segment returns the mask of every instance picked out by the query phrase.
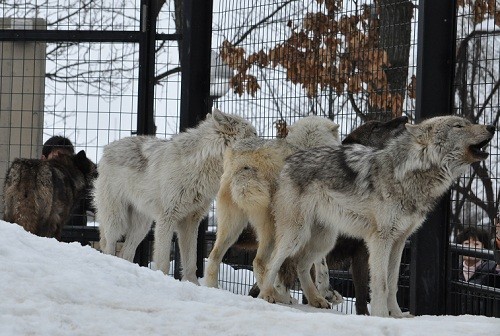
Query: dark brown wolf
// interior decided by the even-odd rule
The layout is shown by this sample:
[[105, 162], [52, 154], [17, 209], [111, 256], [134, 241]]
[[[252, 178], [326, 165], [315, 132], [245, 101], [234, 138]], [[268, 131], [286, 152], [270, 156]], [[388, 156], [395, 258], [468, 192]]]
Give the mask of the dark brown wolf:
[[[356, 305], [356, 313], [359, 315], [369, 315], [367, 304], [369, 297], [369, 284], [368, 251], [364, 242], [360, 239], [351, 238], [346, 236], [340, 236], [338, 239], [334, 249], [327, 255], [326, 260], [330, 268], [343, 264], [347, 261], [351, 263], [352, 278], [355, 290]], [[408, 118], [403, 116], [386, 122], [374, 121], [368, 121], [351, 132], [342, 142], [342, 144], [360, 144], [377, 148], [381, 148], [391, 139], [402, 133], [405, 129], [404, 125], [408, 122]], [[280, 271], [280, 276], [286, 287], [289, 288], [294, 285], [297, 277], [294, 268], [287, 264]], [[235, 245], [240, 248], [251, 249], [252, 236], [251, 227], [247, 227]], [[260, 291], [258, 286], [254, 285], [248, 294], [253, 297], [257, 297]], [[308, 302], [304, 296], [304, 303]]]
[[75, 155], [63, 155], [49, 160], [29, 159], [18, 158], [14, 160], [7, 173], [4, 188], [5, 207], [4, 220], [13, 223], [17, 223], [33, 234], [45, 237], [53, 237], [60, 240], [62, 228], [69, 218], [72, 209], [78, 199], [90, 185], [92, 180], [96, 173], [96, 165], [88, 158], [83, 150]]

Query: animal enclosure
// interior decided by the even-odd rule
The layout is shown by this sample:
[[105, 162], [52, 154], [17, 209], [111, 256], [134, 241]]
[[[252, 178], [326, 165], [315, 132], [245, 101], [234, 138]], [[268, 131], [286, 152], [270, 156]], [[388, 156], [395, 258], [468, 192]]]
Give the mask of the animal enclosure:
[[[0, 182], [3, 187], [6, 171], [15, 158], [40, 158], [43, 142], [54, 135], [63, 135], [72, 141], [76, 150], [85, 150], [88, 158], [98, 164], [105, 146], [115, 140], [132, 135], [147, 134], [167, 138], [197, 124], [212, 107], [244, 117], [253, 123], [262, 138], [274, 138], [282, 134], [284, 126], [310, 114], [329, 118], [340, 125], [341, 139], [366, 121], [405, 116], [413, 123], [435, 115], [458, 114], [478, 123], [498, 125], [500, 111], [500, 5], [494, 1], [379, 0], [375, 1], [325, 0], [298, 1], [162, 0], [87, 1], [65, 0], [27, 1], [7, 0], [0, 3]], [[488, 148], [490, 156], [458, 180], [421, 229], [407, 241], [401, 264], [398, 298], [401, 306], [414, 314], [478, 314], [500, 317], [500, 286], [487, 286], [458, 279], [464, 255], [492, 261], [500, 255], [494, 246], [495, 234], [494, 219], [498, 211], [500, 196], [498, 180], [499, 140], [496, 134]], [[200, 273], [217, 235], [216, 209], [216, 203], [200, 226], [198, 241], [198, 268]], [[337, 309], [353, 313], [353, 288], [350, 261], [331, 268], [331, 283], [348, 301]], [[85, 226], [66, 226], [63, 230], [63, 241], [78, 241], [98, 248], [99, 232], [92, 213], [88, 211]], [[456, 236], [470, 225], [485, 231], [488, 238], [488, 248], [474, 249], [456, 243]], [[250, 270], [254, 251], [234, 248], [228, 251], [224, 262], [237, 270]], [[153, 229], [138, 249], [135, 262], [151, 268]], [[226, 287], [245, 294], [254, 280], [227, 276], [221, 280]], [[172, 275], [180, 277], [178, 250], [174, 242]], [[2, 194], [0, 218], [4, 215]]]

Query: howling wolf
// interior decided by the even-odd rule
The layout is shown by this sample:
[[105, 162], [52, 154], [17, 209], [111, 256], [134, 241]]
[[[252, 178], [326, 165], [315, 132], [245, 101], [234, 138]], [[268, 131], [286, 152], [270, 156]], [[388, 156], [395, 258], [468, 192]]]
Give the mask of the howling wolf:
[[[329, 271], [328, 266], [332, 266], [343, 262], [347, 260], [351, 261], [353, 283], [355, 288], [356, 306], [356, 313], [360, 315], [369, 313], [367, 308], [369, 272], [368, 265], [368, 252], [364, 242], [362, 240], [340, 235], [334, 249], [328, 255], [325, 263], [325, 260], [315, 263], [314, 274], [317, 287], [321, 294], [325, 294], [330, 295], [335, 293], [329, 286]], [[405, 125], [408, 121], [407, 117], [403, 116], [384, 122], [372, 120], [363, 124], [351, 132], [342, 142], [342, 144], [351, 144], [356, 143], [377, 148], [383, 148], [388, 141], [406, 130]], [[286, 288], [290, 288], [296, 283], [296, 270], [288, 264], [281, 268], [279, 274], [280, 279]], [[245, 236], [239, 238], [236, 244], [244, 245], [247, 249], [258, 243], [251, 241], [256, 239], [247, 229]], [[259, 291], [258, 285], [254, 285], [249, 294], [254, 297], [258, 297]], [[330, 298], [324, 295], [329, 302]]]
[[199, 283], [196, 276], [196, 245], [199, 222], [208, 212], [210, 205], [217, 193], [222, 173], [223, 152], [237, 140], [256, 136], [256, 130], [249, 122], [237, 116], [223, 113], [217, 109], [197, 126], [175, 136], [169, 140], [163, 140], [150, 136], [129, 137], [113, 142], [105, 147], [102, 158], [98, 166], [98, 177], [95, 183], [94, 198], [97, 219], [100, 224], [100, 245], [103, 252], [114, 255], [117, 241], [125, 236], [121, 257], [132, 262], [137, 247], [147, 234], [153, 221], [155, 221], [154, 259], [159, 269], [166, 273], [169, 269], [171, 240], [174, 231], [177, 231], [183, 270], [183, 280]]
[[[287, 156], [301, 149], [327, 145], [335, 145], [339, 143], [338, 125], [325, 117], [310, 116], [299, 120], [288, 128], [288, 135], [283, 139], [264, 140], [259, 138], [253, 139], [246, 139], [236, 142], [232, 148], [227, 151], [224, 157], [224, 170], [219, 191], [217, 197], [217, 219], [218, 227], [216, 241], [208, 259], [205, 275], [205, 285], [212, 287], [217, 287], [217, 278], [219, 267], [223, 257], [230, 246], [235, 243], [238, 237], [249, 222], [255, 230], [259, 243], [253, 263], [253, 267], [258, 283], [261, 278], [264, 263], [271, 253], [274, 236], [274, 220], [271, 213], [271, 200], [276, 188], [276, 180]], [[265, 250], [259, 247], [266, 246]]]
[[96, 172], [95, 164], [87, 158], [83, 150], [75, 155], [61, 155], [50, 160], [28, 159], [15, 159], [7, 173], [4, 188], [5, 207], [4, 220], [21, 225], [28, 231], [39, 236], [52, 237], [60, 240], [62, 228], [69, 218], [72, 209], [76, 202], [91, 184]]
[[472, 163], [486, 159], [488, 155], [483, 149], [494, 135], [495, 126], [475, 125], [463, 118], [455, 116], [445, 116], [428, 119], [417, 125], [406, 124], [407, 131], [389, 141], [383, 149], [376, 149], [356, 144], [326, 147], [300, 151], [288, 158], [281, 173], [274, 201], [276, 224], [276, 244], [263, 276], [260, 297], [274, 303], [279, 297], [272, 286], [281, 265], [287, 257], [294, 256], [297, 260], [297, 271], [302, 288], [311, 305], [324, 308], [330, 305], [318, 292], [311, 278], [309, 270], [312, 262], [328, 252], [335, 243], [337, 236], [341, 234], [365, 240], [369, 251], [370, 282], [372, 315], [402, 317], [396, 298], [400, 260], [406, 239], [421, 225], [438, 200], [443, 196], [452, 184]]

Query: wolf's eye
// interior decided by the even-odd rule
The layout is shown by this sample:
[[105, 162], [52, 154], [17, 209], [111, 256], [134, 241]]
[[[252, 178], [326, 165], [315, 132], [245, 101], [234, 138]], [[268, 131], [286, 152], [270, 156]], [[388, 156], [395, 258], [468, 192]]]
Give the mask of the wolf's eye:
[[452, 127], [457, 128], [463, 128], [463, 125], [459, 124], [456, 124]]

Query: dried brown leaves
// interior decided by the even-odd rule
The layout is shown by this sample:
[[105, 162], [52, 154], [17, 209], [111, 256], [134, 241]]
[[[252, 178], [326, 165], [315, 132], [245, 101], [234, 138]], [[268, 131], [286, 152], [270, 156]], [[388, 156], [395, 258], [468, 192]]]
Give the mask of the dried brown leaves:
[[254, 96], [259, 88], [256, 78], [247, 72], [252, 66], [265, 67], [275, 67], [279, 65], [285, 69], [288, 81], [303, 87], [308, 97], [316, 97], [321, 90], [332, 89], [339, 95], [346, 93], [357, 94], [365, 94], [373, 107], [392, 111], [394, 115], [402, 115], [403, 95], [391, 93], [385, 71], [390, 66], [387, 52], [378, 46], [378, 20], [372, 16], [371, 9], [365, 5], [358, 15], [342, 16], [337, 21], [334, 14], [341, 8], [341, 0], [316, 0], [320, 3], [324, 3], [328, 13], [306, 13], [300, 28], [294, 26], [290, 21], [288, 25], [292, 31], [289, 38], [266, 52], [262, 50], [247, 57], [243, 48], [235, 47], [225, 40], [221, 47], [221, 56], [227, 64], [238, 72], [231, 82], [232, 89], [240, 95], [246, 92]]

